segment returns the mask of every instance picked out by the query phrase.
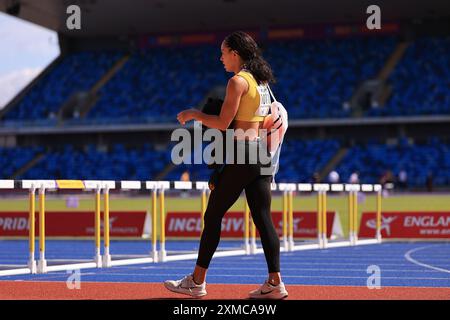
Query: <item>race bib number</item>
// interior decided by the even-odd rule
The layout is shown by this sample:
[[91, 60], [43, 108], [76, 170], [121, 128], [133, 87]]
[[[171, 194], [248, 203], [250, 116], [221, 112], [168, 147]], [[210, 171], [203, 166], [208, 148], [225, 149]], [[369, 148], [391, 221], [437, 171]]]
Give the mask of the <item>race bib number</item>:
[[271, 104], [270, 93], [267, 86], [265, 86], [259, 85], [258, 87], [257, 85], [257, 90], [260, 96], [260, 104], [258, 108], [255, 113], [255, 116], [266, 116], [269, 112]]

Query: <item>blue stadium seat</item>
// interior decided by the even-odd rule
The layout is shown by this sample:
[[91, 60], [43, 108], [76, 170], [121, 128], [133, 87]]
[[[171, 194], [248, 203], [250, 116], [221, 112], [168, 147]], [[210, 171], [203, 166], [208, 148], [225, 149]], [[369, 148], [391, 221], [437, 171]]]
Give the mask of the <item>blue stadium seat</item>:
[[[93, 145], [88, 145], [81, 149], [68, 145], [58, 150], [47, 151], [46, 156], [17, 179], [80, 179], [153, 180], [171, 161], [171, 147], [160, 150], [149, 144], [132, 148], [116, 143], [106, 150], [102, 150]], [[381, 176], [389, 169], [396, 177], [401, 170], [407, 171], [410, 187], [423, 187], [430, 172], [434, 178], [434, 184], [439, 186], [450, 185], [450, 144], [442, 142], [439, 138], [431, 137], [427, 141], [412, 144], [406, 139], [400, 139], [396, 145], [390, 145], [372, 140], [366, 144], [351, 147], [348, 153], [335, 169], [339, 174], [342, 182], [348, 182], [351, 172], [358, 171], [361, 183], [379, 183]], [[275, 178], [276, 182], [310, 182], [315, 172], [320, 172], [342, 146], [339, 140], [305, 140], [289, 139], [283, 145], [279, 171]], [[0, 148], [0, 158], [1, 178], [6, 179], [40, 153], [45, 152], [43, 147], [18, 147], [16, 148]], [[191, 181], [208, 180], [211, 172], [205, 164], [180, 164], [161, 179], [172, 180], [179, 180], [185, 170], [189, 171]]]
[[369, 116], [394, 116], [417, 115], [431, 115], [450, 114], [450, 85], [449, 81], [450, 77], [450, 37], [429, 37], [415, 40], [406, 51], [405, 55], [400, 61], [389, 78], [389, 82], [393, 85], [393, 95], [384, 107], [371, 110], [368, 113]]
[[311, 182], [315, 172], [321, 171], [339, 149], [340, 147], [340, 141], [331, 139], [329, 140], [295, 140], [291, 139], [283, 143], [280, 160], [279, 171], [275, 178], [276, 182]]
[[170, 152], [166, 151], [158, 151], [153, 146], [145, 145], [140, 148], [126, 148], [124, 145], [114, 145], [108, 150], [99, 150], [93, 145], [89, 145], [82, 149], [77, 149], [72, 146], [68, 145], [60, 150], [56, 150], [48, 153], [46, 157], [28, 171], [20, 178], [29, 179], [101, 179], [126, 180], [147, 180], [155, 179], [156, 175], [170, 162]]
[[58, 112], [63, 103], [67, 101], [73, 93], [90, 89], [113, 65], [123, 54], [116, 52], [106, 52], [89, 51], [71, 54], [66, 57], [27, 94], [19, 104], [6, 114], [5, 120], [36, 120], [54, 118]]
[[23, 147], [12, 147], [10, 148], [0, 147], [0, 166], [1, 170], [0, 179], [10, 179], [15, 172], [31, 161], [33, 159], [40, 153], [44, 152], [44, 147], [29, 147], [31, 148]]
[[379, 183], [382, 175], [387, 171], [391, 171], [396, 178], [401, 170], [405, 170], [408, 176], [408, 185], [415, 187], [424, 187], [428, 174], [432, 173], [436, 185], [450, 185], [450, 145], [442, 142], [438, 138], [434, 137], [425, 142], [414, 144], [409, 144], [406, 139], [400, 140], [398, 144], [394, 145], [387, 145], [383, 143], [371, 143], [352, 147], [346, 156], [335, 169], [346, 183], [354, 170], [359, 172], [360, 183]]
[[[225, 72], [220, 61], [220, 51], [217, 45], [210, 44], [177, 48], [151, 48], [133, 53], [125, 65], [99, 92], [100, 98], [87, 115], [87, 121], [94, 120], [99, 123], [121, 122], [176, 122], [176, 114], [185, 108], [198, 106], [213, 87], [225, 85], [230, 75]], [[395, 46], [395, 37], [358, 37], [358, 38], [278, 41], [268, 43], [264, 55], [272, 66], [278, 82], [273, 87], [275, 94], [288, 110], [291, 118], [340, 118], [350, 116], [350, 111], [342, 106], [350, 99], [354, 90], [360, 82], [376, 75]], [[117, 52], [82, 52], [68, 56], [25, 97], [21, 103], [7, 114], [6, 120], [43, 119], [52, 118], [63, 104], [74, 92], [91, 88], [101, 77], [122, 55]]]
[[219, 59], [220, 51], [214, 46], [206, 45], [191, 47], [181, 48], [153, 48], [134, 54], [120, 71], [100, 90], [101, 98], [88, 114], [88, 118], [98, 118], [143, 119], [149, 122], [176, 122], [176, 114], [185, 108], [198, 106], [209, 91], [216, 85], [222, 85], [226, 83], [226, 77]]
[[354, 91], [361, 81], [376, 76], [395, 47], [395, 37], [371, 37], [363, 38], [317, 40], [283, 41], [269, 44], [265, 55], [272, 66], [279, 83], [273, 86], [275, 93], [286, 107], [291, 118], [341, 118], [350, 116], [350, 110], [343, 108], [343, 104], [350, 99]]

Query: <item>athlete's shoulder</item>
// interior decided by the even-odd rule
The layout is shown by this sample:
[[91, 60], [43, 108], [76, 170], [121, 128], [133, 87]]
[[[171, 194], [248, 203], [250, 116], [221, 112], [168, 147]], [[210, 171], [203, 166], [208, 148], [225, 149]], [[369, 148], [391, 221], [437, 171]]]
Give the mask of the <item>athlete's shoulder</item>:
[[238, 74], [235, 75], [229, 79], [228, 84], [228, 86], [238, 89], [246, 89], [248, 85], [246, 80], [241, 76]]

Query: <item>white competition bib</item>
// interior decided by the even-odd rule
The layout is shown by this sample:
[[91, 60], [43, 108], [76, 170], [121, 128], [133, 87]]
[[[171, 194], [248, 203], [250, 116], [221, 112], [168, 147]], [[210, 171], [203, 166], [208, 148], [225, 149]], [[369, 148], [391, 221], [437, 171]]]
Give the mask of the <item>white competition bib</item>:
[[256, 87], [260, 97], [260, 104], [255, 113], [255, 116], [267, 116], [269, 112], [271, 104], [270, 93], [267, 86], [265, 85], [259, 85]]

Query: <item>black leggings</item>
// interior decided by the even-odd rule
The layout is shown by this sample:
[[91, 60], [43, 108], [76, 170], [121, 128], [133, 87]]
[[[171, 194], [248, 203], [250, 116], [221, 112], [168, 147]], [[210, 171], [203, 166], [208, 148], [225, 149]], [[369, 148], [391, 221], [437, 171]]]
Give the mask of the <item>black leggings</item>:
[[280, 251], [280, 242], [271, 217], [271, 187], [272, 175], [261, 175], [261, 164], [226, 164], [220, 176], [219, 182], [211, 193], [209, 199], [207, 208], [204, 217], [204, 229], [202, 233], [197, 261], [197, 265], [204, 268], [208, 268], [213, 255], [216, 250], [220, 240], [221, 226], [222, 218], [228, 210], [236, 201], [244, 190], [254, 223], [259, 232], [268, 268], [269, 273], [280, 271], [279, 259]]

